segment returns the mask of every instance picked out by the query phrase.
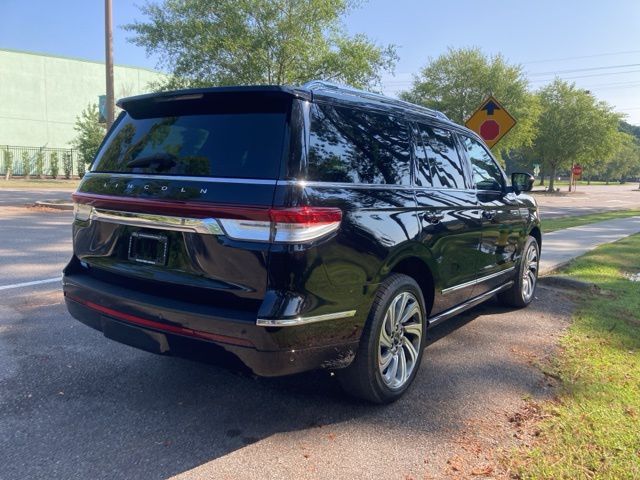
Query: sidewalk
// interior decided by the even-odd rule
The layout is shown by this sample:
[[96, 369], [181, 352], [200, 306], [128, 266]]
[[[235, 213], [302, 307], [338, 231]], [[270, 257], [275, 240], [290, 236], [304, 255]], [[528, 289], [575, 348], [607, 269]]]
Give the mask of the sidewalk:
[[[603, 244], [612, 242], [636, 233], [640, 233], [640, 216], [632, 217], [606, 221], [554, 231], [543, 235], [542, 242], [542, 250], [539, 275], [546, 275], [575, 258]], [[544, 231], [544, 219], [541, 227]]]

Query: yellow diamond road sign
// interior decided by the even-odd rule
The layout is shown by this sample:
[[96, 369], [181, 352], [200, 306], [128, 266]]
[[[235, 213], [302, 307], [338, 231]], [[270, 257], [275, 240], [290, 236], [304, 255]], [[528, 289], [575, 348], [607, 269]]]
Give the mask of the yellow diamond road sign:
[[471, 116], [465, 123], [466, 127], [479, 134], [490, 148], [494, 146], [516, 123], [516, 121], [493, 96], [489, 96]]

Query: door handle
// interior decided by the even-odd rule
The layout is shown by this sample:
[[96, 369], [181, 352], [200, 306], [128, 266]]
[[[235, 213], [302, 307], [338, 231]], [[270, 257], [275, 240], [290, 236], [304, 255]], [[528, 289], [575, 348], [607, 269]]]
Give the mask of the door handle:
[[432, 224], [438, 224], [444, 218], [444, 214], [442, 213], [428, 212], [423, 215], [423, 219]]
[[493, 220], [497, 212], [494, 210], [483, 210], [482, 213], [482, 217], [487, 220]]

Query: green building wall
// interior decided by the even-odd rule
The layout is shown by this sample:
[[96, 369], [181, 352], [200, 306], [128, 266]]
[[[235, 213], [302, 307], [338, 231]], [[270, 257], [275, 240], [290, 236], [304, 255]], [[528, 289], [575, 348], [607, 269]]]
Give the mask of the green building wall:
[[[98, 103], [98, 96], [105, 94], [105, 68], [103, 63], [71, 58], [0, 49], [0, 145], [12, 145], [34, 147], [68, 148], [76, 133], [74, 129], [75, 119], [89, 103]], [[149, 92], [148, 84], [163, 77], [161, 73], [146, 69], [115, 65], [114, 70], [114, 88], [116, 98]]]

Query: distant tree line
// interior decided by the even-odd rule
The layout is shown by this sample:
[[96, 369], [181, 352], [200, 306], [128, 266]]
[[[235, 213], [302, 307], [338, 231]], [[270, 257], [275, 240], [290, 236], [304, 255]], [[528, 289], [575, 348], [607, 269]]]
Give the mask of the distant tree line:
[[[159, 0], [145, 3], [140, 9], [147, 19], [123, 27], [133, 33], [132, 42], [159, 56], [161, 67], [171, 72], [167, 78], [153, 86], [158, 90], [189, 87], [258, 84], [300, 84], [312, 79], [323, 79], [375, 90], [380, 88], [383, 72], [392, 72], [398, 59], [395, 45], [378, 45], [363, 34], [350, 35], [345, 32], [342, 21], [346, 14], [362, 2], [355, 0]], [[542, 182], [548, 177], [548, 188], [553, 191], [555, 178], [568, 173], [573, 164], [581, 163], [586, 178], [621, 182], [640, 177], [640, 128], [624, 122], [622, 116], [589, 92], [558, 78], [536, 90], [532, 89], [521, 65], [509, 63], [502, 55], [487, 56], [478, 48], [450, 49], [439, 57], [428, 59], [426, 66], [415, 75], [410, 89], [400, 94], [402, 99], [440, 110], [457, 123], [464, 123], [488, 94], [493, 93], [517, 120], [517, 124], [493, 149], [495, 155], [508, 165], [533, 170], [534, 165], [540, 165]], [[91, 105], [81, 113], [76, 122], [77, 137], [74, 143], [87, 163], [91, 161], [105, 132], [98, 122], [97, 108]]]

